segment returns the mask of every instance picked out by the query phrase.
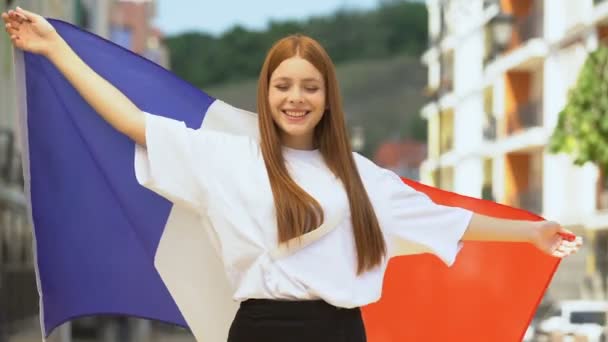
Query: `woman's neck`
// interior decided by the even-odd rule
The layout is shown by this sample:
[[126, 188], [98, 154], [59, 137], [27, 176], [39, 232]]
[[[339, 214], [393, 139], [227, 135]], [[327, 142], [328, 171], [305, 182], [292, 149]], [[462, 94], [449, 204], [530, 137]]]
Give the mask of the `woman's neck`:
[[313, 150], [318, 149], [314, 141], [312, 136], [288, 136], [283, 134], [281, 141], [282, 145], [289, 148], [297, 150]]

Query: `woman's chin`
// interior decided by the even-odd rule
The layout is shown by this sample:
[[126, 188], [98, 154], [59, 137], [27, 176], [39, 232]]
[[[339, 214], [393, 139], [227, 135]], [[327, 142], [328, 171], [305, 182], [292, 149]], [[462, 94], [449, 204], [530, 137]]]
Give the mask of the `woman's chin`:
[[305, 135], [310, 131], [309, 126], [307, 121], [296, 122], [292, 122], [286, 121], [288, 122], [283, 122], [282, 128], [285, 133], [296, 136]]
[[299, 140], [306, 139], [313, 136], [313, 129], [309, 129], [306, 127], [295, 127], [292, 125], [287, 126], [283, 125], [282, 133], [283, 137], [292, 140]]

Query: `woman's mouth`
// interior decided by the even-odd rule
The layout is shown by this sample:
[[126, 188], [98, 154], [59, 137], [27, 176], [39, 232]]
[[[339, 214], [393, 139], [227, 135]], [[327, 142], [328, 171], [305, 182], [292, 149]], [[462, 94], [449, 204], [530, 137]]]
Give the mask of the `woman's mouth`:
[[281, 112], [290, 118], [297, 119], [302, 118], [310, 113], [310, 111], [305, 111], [301, 110], [297, 111], [293, 110], [281, 110]]

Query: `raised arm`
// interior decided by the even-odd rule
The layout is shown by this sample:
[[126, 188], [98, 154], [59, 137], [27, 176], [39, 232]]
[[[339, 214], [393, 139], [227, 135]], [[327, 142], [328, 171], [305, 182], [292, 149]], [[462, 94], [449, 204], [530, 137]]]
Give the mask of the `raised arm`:
[[582, 244], [582, 240], [579, 236], [573, 241], [568, 241], [562, 236], [572, 234], [556, 222], [548, 221], [529, 221], [502, 219], [478, 214], [474, 214], [463, 236], [463, 240], [484, 241], [494, 241], [527, 242], [534, 244], [536, 247], [548, 254], [558, 257], [564, 257], [576, 252]]
[[48, 21], [41, 16], [17, 7], [18, 8], [1, 14], [5, 24], [5, 28], [10, 37], [12, 44], [19, 49], [44, 56], [48, 58], [92, 107], [98, 113], [111, 125], [120, 132], [128, 136], [138, 144], [145, 147], [145, 114], [131, 101], [125, 95], [95, 72], [73, 51]]

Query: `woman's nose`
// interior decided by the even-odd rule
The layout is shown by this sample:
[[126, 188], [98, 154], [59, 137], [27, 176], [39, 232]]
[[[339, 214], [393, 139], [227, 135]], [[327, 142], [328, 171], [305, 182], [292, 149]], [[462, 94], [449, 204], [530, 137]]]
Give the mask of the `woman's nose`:
[[302, 103], [303, 101], [300, 90], [294, 87], [295, 89], [292, 90], [289, 95], [288, 101], [291, 103]]

